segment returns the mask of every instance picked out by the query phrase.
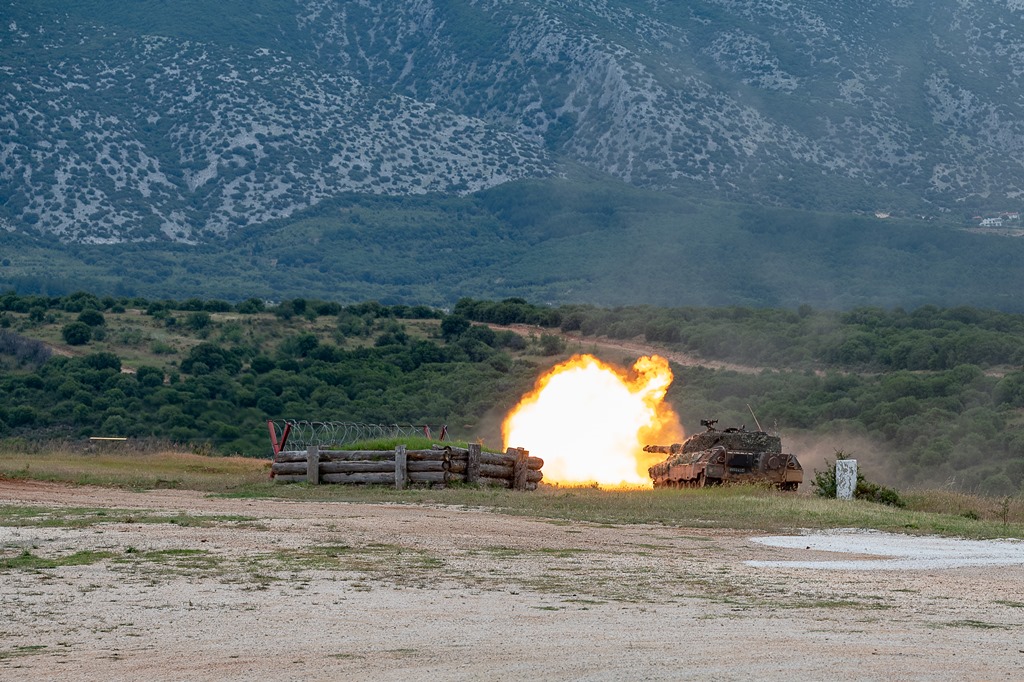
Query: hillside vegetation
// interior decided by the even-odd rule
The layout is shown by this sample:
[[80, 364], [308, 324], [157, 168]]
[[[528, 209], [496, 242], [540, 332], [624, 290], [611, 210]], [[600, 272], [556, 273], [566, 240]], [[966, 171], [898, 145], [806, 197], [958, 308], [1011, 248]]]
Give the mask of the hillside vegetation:
[[859, 306], [966, 305], [1024, 312], [1023, 240], [965, 232], [956, 225], [926, 221], [818, 213], [709, 202], [597, 181], [540, 180], [511, 183], [468, 197], [369, 197], [350, 194], [284, 220], [239, 232], [225, 240], [195, 245], [162, 242], [65, 246], [52, 237], [0, 232], [0, 284], [24, 294], [66, 295], [84, 287], [100, 296], [162, 298], [214, 297], [237, 302], [241, 292], [271, 300], [310, 297], [353, 303], [374, 299], [389, 304], [452, 306], [462, 297], [521, 298], [551, 304], [586, 303], [599, 305], [730, 306], [848, 309]]
[[[746, 309], [542, 307], [517, 299], [498, 301], [463, 300], [449, 313], [425, 306], [385, 306], [375, 302], [346, 306], [318, 300], [290, 299], [268, 309], [258, 298], [234, 304], [216, 300], [161, 301], [103, 298], [81, 292], [64, 297], [0, 295], [0, 437], [34, 441], [65, 438], [75, 441], [90, 435], [172, 440], [222, 452], [258, 456], [269, 453], [265, 420], [283, 418], [447, 425], [454, 436], [498, 445], [500, 420], [545, 367], [569, 352], [590, 350], [596, 335], [644, 341], [655, 349], [686, 350], [706, 357], [761, 366], [754, 373], [679, 366], [668, 397], [691, 433], [703, 418], [719, 418], [723, 424], [749, 423], [752, 405], [765, 427], [781, 430], [787, 447], [806, 459], [808, 467], [839, 448], [865, 462], [873, 479], [901, 486], [943, 486], [992, 494], [1017, 494], [1024, 483], [1024, 391], [1022, 316], [970, 308], [899, 310], [860, 309], [845, 313]], [[533, 324], [526, 335], [483, 325]], [[608, 359], [633, 362], [620, 353]]]

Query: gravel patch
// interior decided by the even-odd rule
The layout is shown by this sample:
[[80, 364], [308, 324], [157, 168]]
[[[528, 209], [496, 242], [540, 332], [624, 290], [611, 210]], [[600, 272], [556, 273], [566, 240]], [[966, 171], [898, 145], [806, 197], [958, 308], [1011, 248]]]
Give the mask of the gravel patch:
[[850, 560], [747, 560], [746, 565], [763, 568], [792, 568], [852, 571], [905, 570], [926, 570], [971, 567], [1024, 566], [1024, 542], [1009, 540], [970, 540], [932, 536], [909, 536], [870, 530], [850, 529], [838, 529], [795, 536], [775, 536], [750, 538], [753, 542], [771, 547], [866, 555], [873, 558]]
[[[474, 680], [569, 679], [580, 680], [903, 680], [1024, 679], [1024, 576], [1019, 543], [950, 541], [850, 531], [763, 539], [728, 530], [554, 522], [444, 506], [386, 505], [219, 499], [188, 491], [135, 492], [0, 480], [0, 503], [46, 508], [58, 520], [63, 510], [106, 508], [114, 521], [85, 527], [6, 525], [0, 533], [0, 559], [16, 560], [24, 551], [48, 560], [91, 551], [96, 559], [81, 565], [0, 570], [0, 679], [112, 680]], [[923, 571], [808, 570], [801, 565], [835, 559], [839, 547], [850, 562], [944, 561]], [[957, 557], [937, 553], [948, 541], [960, 557], [1017, 559], [1004, 565], [948, 564]], [[148, 523], [126, 522], [130, 509], [145, 511]], [[181, 524], [182, 510], [205, 523]], [[162, 512], [179, 522], [153, 521]]]

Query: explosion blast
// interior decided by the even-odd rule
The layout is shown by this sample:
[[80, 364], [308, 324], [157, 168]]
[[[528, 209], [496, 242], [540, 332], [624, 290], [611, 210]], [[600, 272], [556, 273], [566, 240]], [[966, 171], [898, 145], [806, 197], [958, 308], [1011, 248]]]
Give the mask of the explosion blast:
[[599, 484], [609, 486], [652, 485], [646, 468], [664, 457], [642, 452], [643, 444], [682, 442], [684, 434], [677, 415], [663, 400], [673, 377], [667, 361], [659, 356], [643, 357], [637, 360], [631, 373], [604, 363], [590, 355], [576, 355], [545, 373], [506, 418], [502, 429], [505, 446], [523, 447], [544, 460], [544, 481], [565, 484]]

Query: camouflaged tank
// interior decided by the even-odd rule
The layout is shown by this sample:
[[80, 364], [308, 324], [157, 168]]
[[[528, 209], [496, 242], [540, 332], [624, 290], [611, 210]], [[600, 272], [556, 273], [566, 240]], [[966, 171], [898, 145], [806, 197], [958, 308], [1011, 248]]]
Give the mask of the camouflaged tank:
[[785, 490], [795, 490], [803, 480], [803, 470], [796, 457], [782, 452], [781, 439], [762, 431], [748, 431], [743, 428], [715, 429], [716, 420], [702, 420], [701, 424], [707, 427], [706, 431], [692, 436], [683, 443], [669, 446], [648, 445], [643, 448], [647, 452], [668, 454], [667, 459], [648, 468], [655, 487], [701, 487], [729, 482], [767, 482]]

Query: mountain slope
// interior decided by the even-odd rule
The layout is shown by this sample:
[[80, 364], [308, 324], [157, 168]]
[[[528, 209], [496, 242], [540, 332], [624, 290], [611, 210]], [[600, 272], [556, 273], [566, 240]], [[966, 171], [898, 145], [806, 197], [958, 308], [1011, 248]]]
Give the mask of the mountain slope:
[[398, 94], [374, 91], [350, 76], [315, 70], [287, 55], [261, 48], [249, 51], [152, 36], [117, 39], [115, 32], [52, 27], [41, 33], [23, 29], [13, 20], [9, 32], [18, 67], [8, 65], [3, 94], [5, 142], [0, 143], [0, 177], [9, 227], [28, 226], [72, 240], [98, 242], [168, 237], [182, 241], [284, 217], [338, 193], [352, 191], [376, 194], [466, 193], [525, 176], [544, 176], [552, 170], [544, 150], [481, 121]]
[[402, 0], [390, 3], [265, 0], [207, 3], [142, 0], [123, 6], [88, 0], [67, 7], [43, 0], [9, 0], [0, 42], [5, 58], [0, 96], [0, 218], [7, 229], [51, 231], [82, 242], [169, 238], [186, 241], [284, 217], [338, 193], [466, 193], [514, 179], [555, 173], [558, 158], [577, 162], [642, 187], [718, 193], [733, 199], [794, 206], [911, 213], [1015, 207], [1024, 189], [1024, 103], [1017, 96], [1024, 77], [1024, 6], [1021, 0], [852, 3], [710, 0], [682, 5], [651, 0], [558, 1], [516, 0]]
[[[1018, 152], [1024, 144], [1024, 124], [1018, 92], [1024, 72], [1024, 7], [1018, 2], [850, 3], [717, 0], [685, 4], [654, 2], [570, 2], [391, 3], [361, 11], [316, 0], [306, 0], [301, 21], [314, 34], [320, 56], [381, 85], [437, 101], [507, 127], [626, 180], [650, 187], [672, 187], [689, 178], [748, 196], [792, 200], [805, 189], [806, 175], [824, 173], [835, 179], [902, 188], [947, 206], [972, 195], [1020, 196], [1023, 180]], [[472, 37], [482, 32], [495, 38], [485, 51]]]

